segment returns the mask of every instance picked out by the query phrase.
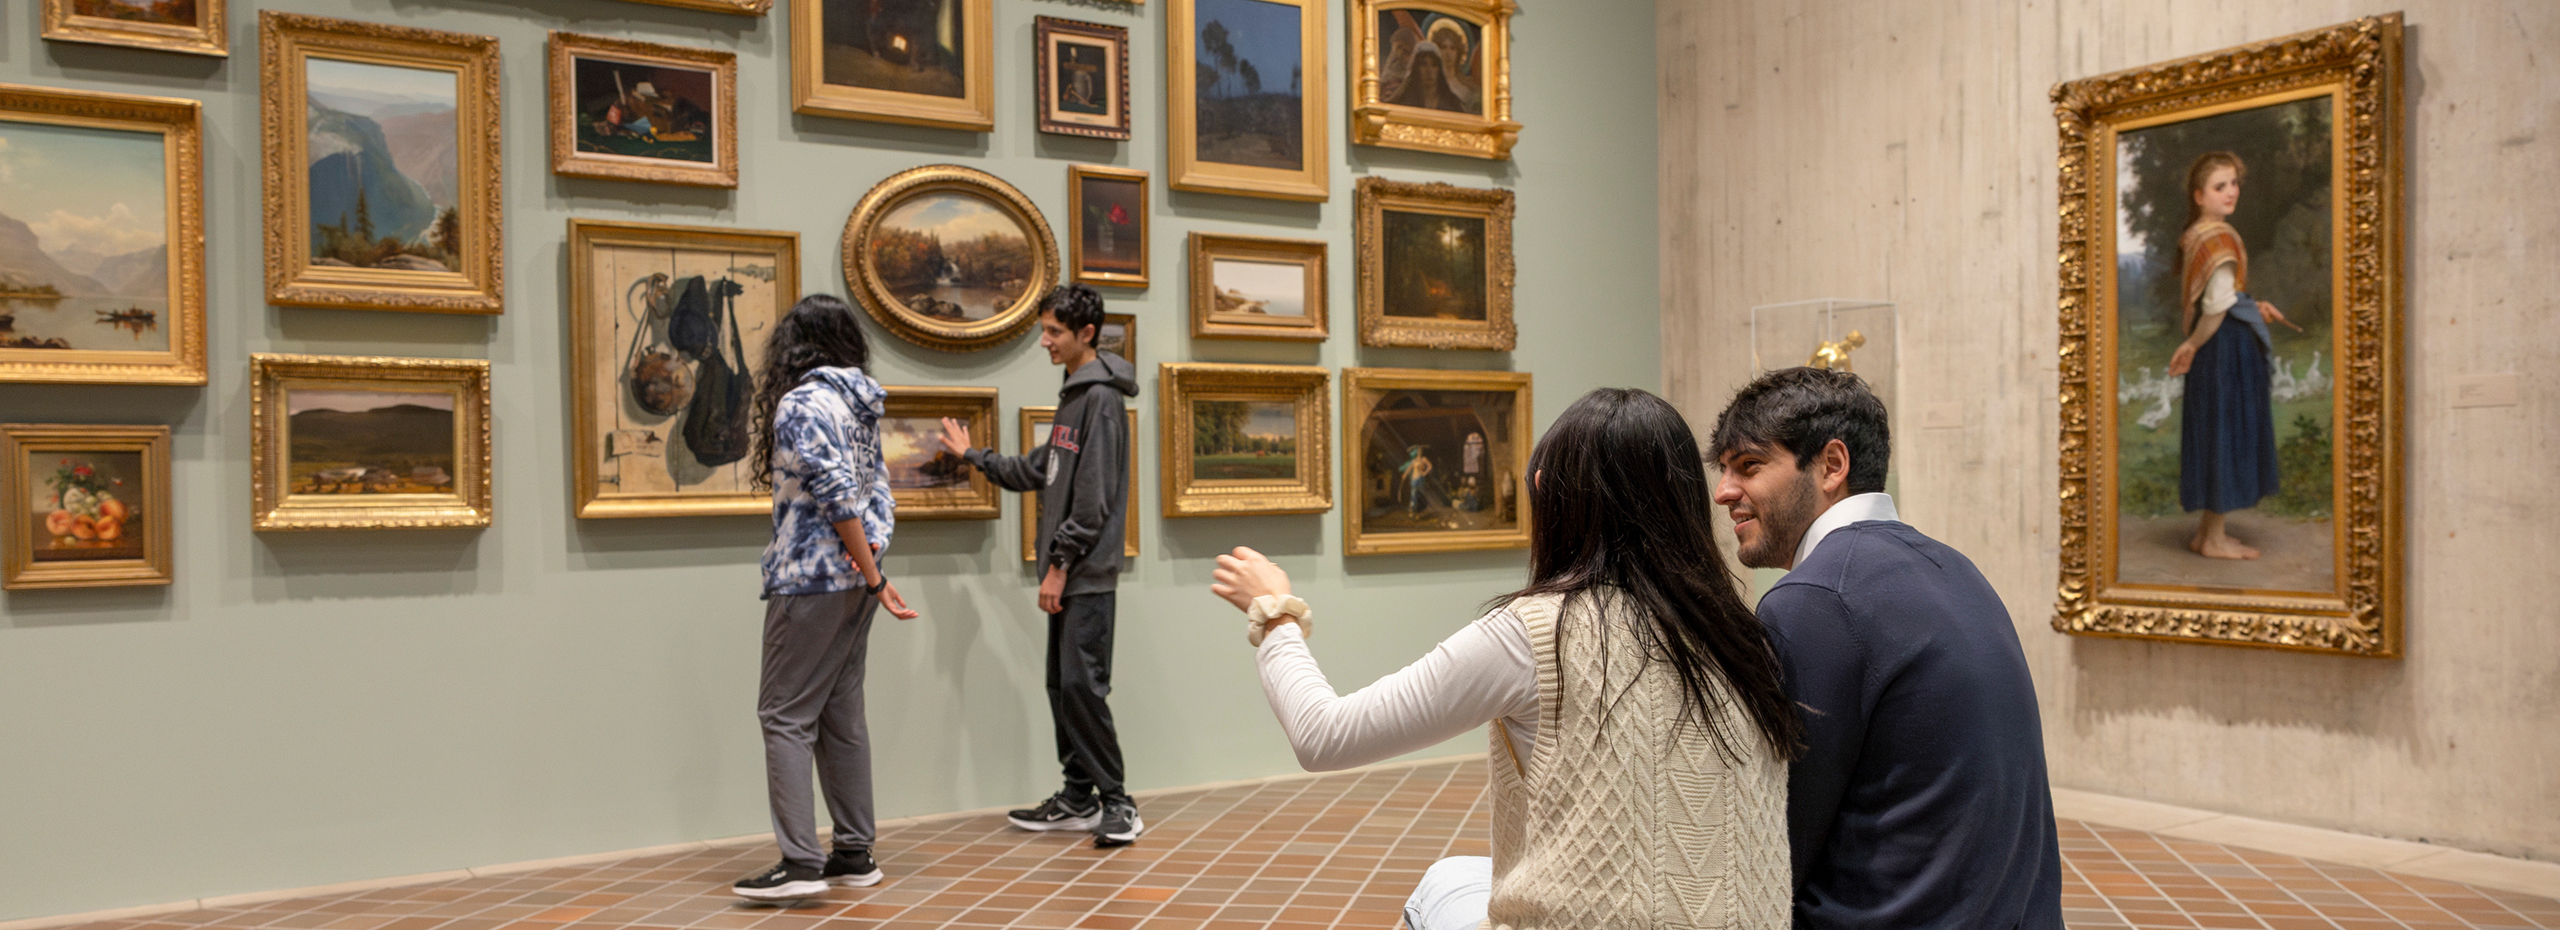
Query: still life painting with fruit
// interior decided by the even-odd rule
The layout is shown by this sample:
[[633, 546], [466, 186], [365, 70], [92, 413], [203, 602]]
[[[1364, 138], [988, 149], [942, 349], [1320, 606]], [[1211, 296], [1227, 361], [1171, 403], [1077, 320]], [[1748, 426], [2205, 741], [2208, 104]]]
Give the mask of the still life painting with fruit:
[[139, 523], [148, 516], [141, 512], [139, 487], [128, 492], [127, 481], [138, 481], [142, 470], [140, 453], [110, 452], [58, 457], [51, 475], [45, 478], [33, 511], [40, 524], [31, 556], [36, 561], [131, 559], [143, 556], [143, 536]]

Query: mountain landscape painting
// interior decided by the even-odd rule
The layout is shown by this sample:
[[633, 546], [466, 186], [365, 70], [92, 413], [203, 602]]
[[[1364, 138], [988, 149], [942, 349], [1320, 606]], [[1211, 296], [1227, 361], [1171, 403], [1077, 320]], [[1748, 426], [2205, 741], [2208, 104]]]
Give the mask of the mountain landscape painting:
[[292, 494], [451, 493], [456, 469], [455, 397], [447, 392], [294, 389], [287, 392], [288, 429], [286, 483]]
[[158, 133], [57, 125], [0, 118], [0, 349], [168, 352], [171, 346], [163, 318], [170, 304], [168, 255], [169, 197], [164, 136]]
[[312, 56], [306, 59], [308, 183], [312, 265], [442, 272], [457, 270], [460, 239], [457, 76], [453, 71], [365, 63]]

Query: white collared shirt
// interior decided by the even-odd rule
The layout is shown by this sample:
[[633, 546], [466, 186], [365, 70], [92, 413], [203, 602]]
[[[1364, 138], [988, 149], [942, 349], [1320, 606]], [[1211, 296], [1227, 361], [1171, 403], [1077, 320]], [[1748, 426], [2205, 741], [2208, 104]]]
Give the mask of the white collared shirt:
[[1820, 542], [1834, 531], [1854, 523], [1870, 521], [1900, 521], [1891, 496], [1881, 491], [1851, 495], [1833, 505], [1817, 518], [1807, 530], [1796, 550], [1789, 569], [1802, 565], [1813, 553]]

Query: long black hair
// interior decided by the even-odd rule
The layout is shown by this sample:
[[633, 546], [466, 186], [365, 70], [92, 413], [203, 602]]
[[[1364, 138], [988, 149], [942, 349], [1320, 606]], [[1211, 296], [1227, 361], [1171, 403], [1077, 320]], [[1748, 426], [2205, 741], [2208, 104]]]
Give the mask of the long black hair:
[[796, 387], [809, 372], [820, 367], [861, 367], [867, 365], [868, 353], [867, 339], [850, 307], [841, 299], [825, 294], [811, 294], [800, 299], [770, 333], [765, 345], [754, 408], [757, 440], [752, 459], [753, 482], [757, 488], [771, 489], [773, 421], [780, 398]]
[[1549, 429], [1531, 453], [1531, 584], [1512, 597], [1563, 593], [1568, 600], [1598, 595], [1601, 587], [1616, 587], [1650, 623], [1633, 624], [1644, 651], [1676, 673], [1685, 699], [1681, 719], [1702, 726], [1729, 760], [1741, 758], [1720, 710], [1719, 680], [1778, 759], [1796, 759], [1803, 750], [1803, 724], [1783, 690], [1781, 665], [1767, 630], [1743, 601], [1711, 528], [1711, 492], [1696, 439], [1677, 409], [1651, 393], [1634, 389], [1599, 389], [1574, 402]]

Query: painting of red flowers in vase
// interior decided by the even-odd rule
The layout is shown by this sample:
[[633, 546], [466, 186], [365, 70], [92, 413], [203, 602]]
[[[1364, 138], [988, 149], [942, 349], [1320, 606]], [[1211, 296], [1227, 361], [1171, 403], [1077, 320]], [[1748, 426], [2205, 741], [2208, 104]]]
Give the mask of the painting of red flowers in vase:
[[141, 486], [143, 455], [138, 452], [55, 453], [50, 474], [43, 474], [41, 461], [28, 463], [43, 476], [34, 488], [31, 560], [38, 562], [138, 559], [144, 556], [144, 538], [141, 522], [151, 516], [143, 512]]

